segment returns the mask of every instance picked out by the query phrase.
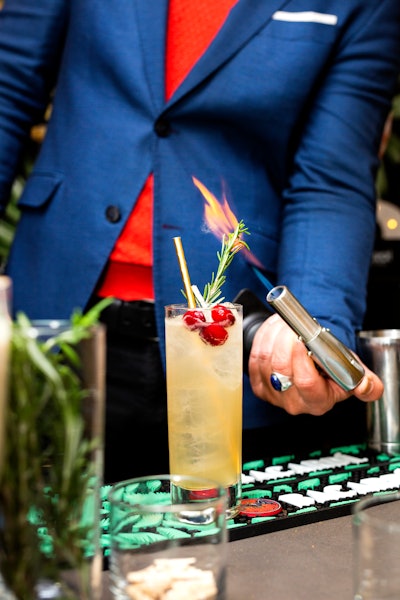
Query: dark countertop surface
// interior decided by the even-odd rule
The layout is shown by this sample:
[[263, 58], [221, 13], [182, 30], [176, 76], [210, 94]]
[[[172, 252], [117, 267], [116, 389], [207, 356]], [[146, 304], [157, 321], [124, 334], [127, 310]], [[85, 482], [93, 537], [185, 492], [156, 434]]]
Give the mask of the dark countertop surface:
[[228, 591], [227, 600], [260, 600], [264, 597], [273, 600], [351, 600], [353, 591], [352, 568], [352, 518], [348, 516], [315, 523], [232, 542], [228, 546]]
[[[228, 571], [226, 600], [313, 600], [351, 600], [353, 592], [352, 563], [352, 520], [351, 515], [337, 518], [234, 541], [228, 543], [227, 553]], [[108, 578], [106, 573], [104, 579], [104, 586], [102, 600], [108, 600], [112, 597], [108, 589]]]

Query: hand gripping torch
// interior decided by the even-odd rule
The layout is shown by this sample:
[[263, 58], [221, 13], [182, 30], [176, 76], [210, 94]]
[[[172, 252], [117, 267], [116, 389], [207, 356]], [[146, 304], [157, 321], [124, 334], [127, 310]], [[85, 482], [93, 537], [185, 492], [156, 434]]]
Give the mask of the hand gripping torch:
[[278, 286], [271, 289], [266, 298], [268, 302], [299, 337], [308, 350], [310, 355], [318, 366], [341, 387], [347, 391], [353, 390], [361, 381], [364, 375], [364, 369], [353, 353], [326, 328], [320, 325], [316, 319], [311, 316], [286, 286]]
[[[320, 369], [336, 382], [343, 390], [352, 391], [361, 381], [365, 372], [363, 367], [354, 354], [327, 329], [319, 324], [289, 290], [285, 285], [273, 287], [267, 295], [266, 300], [299, 337], [306, 347], [311, 357]], [[247, 290], [242, 290], [234, 301], [244, 303], [244, 347], [245, 361], [247, 361], [255, 332], [267, 316], [271, 314], [255, 296]], [[246, 309], [246, 305], [250, 307], [250, 314]]]

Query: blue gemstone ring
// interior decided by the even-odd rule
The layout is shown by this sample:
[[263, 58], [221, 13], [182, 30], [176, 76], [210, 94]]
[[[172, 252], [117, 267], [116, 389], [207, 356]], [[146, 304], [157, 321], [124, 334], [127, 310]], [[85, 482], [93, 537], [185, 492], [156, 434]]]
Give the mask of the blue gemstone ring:
[[291, 381], [290, 377], [284, 375], [277, 372], [273, 372], [270, 377], [270, 381], [272, 386], [275, 390], [279, 392], [283, 392], [289, 389], [293, 384], [292, 379]]

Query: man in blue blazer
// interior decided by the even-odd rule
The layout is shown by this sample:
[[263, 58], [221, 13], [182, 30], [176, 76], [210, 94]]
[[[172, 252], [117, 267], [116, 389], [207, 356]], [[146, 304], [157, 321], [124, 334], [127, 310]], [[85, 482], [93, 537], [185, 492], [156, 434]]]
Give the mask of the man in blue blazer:
[[[192, 281], [202, 288], [215, 268], [220, 242], [204, 226], [204, 202], [191, 177], [199, 179], [218, 199], [225, 194], [237, 217], [245, 222], [251, 234], [247, 241], [271, 282], [287, 285], [315, 317], [354, 349], [356, 331], [361, 328], [366, 301], [366, 284], [375, 231], [374, 180], [378, 164], [378, 149], [400, 64], [400, 0], [239, 0], [232, 8], [214, 39], [169, 99], [165, 99], [165, 56], [168, 0], [6, 0], [0, 14], [0, 203], [4, 209], [31, 126], [40, 120], [52, 96], [52, 111], [43, 145], [19, 203], [21, 217], [7, 267], [14, 284], [14, 311], [24, 310], [30, 318], [64, 318], [93, 300], [113, 249], [150, 174], [154, 177], [153, 203], [152, 266], [157, 334], [163, 358], [163, 305], [182, 300], [182, 284], [172, 237], [181, 236]], [[321, 414], [350, 395], [328, 379], [321, 377], [301, 344], [280, 318], [273, 316], [258, 330], [250, 363], [250, 380], [245, 380], [244, 427], [249, 428], [281, 421], [283, 412]], [[267, 291], [245, 258], [237, 255], [229, 270], [223, 296], [232, 300], [241, 288], [249, 288], [263, 300]], [[383, 388], [369, 370], [354, 394], [365, 401], [378, 398]], [[282, 394], [271, 388], [269, 376], [274, 369], [292, 378], [293, 386]]]

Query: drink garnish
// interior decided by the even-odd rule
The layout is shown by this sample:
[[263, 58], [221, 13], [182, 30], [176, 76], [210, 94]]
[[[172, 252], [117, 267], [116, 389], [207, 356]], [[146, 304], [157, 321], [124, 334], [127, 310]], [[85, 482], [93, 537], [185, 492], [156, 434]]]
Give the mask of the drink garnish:
[[203, 312], [199, 310], [193, 309], [189, 309], [185, 314], [183, 318], [185, 324], [189, 329], [193, 330], [200, 329], [205, 321], [206, 320]]
[[227, 235], [223, 234], [222, 241], [221, 251], [216, 253], [219, 262], [216, 274], [212, 273], [211, 281], [204, 286], [203, 296], [205, 305], [209, 307], [218, 302], [221, 303], [225, 298], [220, 298], [222, 286], [226, 279], [225, 272], [231, 263], [235, 254], [243, 248], [249, 249], [248, 245], [242, 238], [243, 234], [249, 234], [249, 232], [242, 219], [238, 224], [233, 232]]
[[[225, 273], [232, 261], [235, 254], [243, 248], [249, 249], [248, 244], [241, 238], [245, 234], [250, 234], [244, 223], [240, 221], [233, 232], [223, 235], [221, 249], [217, 254], [218, 266], [216, 273], [212, 272], [211, 281], [205, 285], [202, 296], [197, 286], [190, 284], [190, 279], [180, 237], [175, 237], [174, 241], [176, 249], [185, 291], [181, 290], [188, 301], [189, 308], [183, 318], [186, 327], [193, 331], [198, 330], [200, 337], [205, 343], [215, 346], [223, 345], [229, 337], [226, 329], [235, 323], [235, 317], [231, 309], [221, 303], [225, 300], [221, 295], [221, 289], [226, 279]], [[202, 309], [210, 309], [207, 319], [202, 311], [196, 308], [196, 303]]]
[[204, 342], [213, 346], [218, 346], [224, 344], [228, 338], [228, 331], [224, 327], [217, 323], [213, 322], [207, 324], [201, 328], [199, 335]]
[[234, 316], [231, 310], [225, 306], [221, 304], [217, 304], [213, 309], [212, 307], [211, 313], [213, 321], [219, 323], [221, 326], [228, 327], [234, 324], [235, 320]]

